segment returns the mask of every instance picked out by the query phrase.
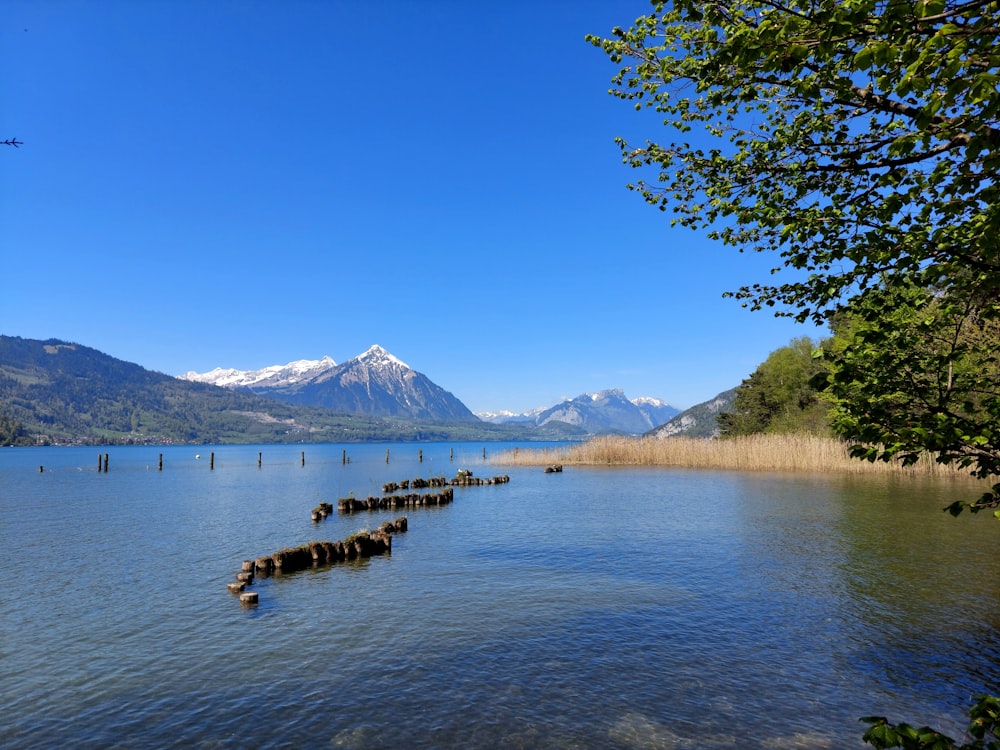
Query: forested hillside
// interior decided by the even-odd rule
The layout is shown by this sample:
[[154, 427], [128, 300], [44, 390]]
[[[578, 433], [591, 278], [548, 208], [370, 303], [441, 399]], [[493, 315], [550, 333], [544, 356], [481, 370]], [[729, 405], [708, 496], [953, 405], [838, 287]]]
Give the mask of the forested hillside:
[[311, 426], [296, 419], [294, 411], [249, 395], [190, 383], [113, 358], [84, 346], [55, 340], [39, 341], [0, 336], [0, 437], [8, 444], [86, 442], [155, 442], [218, 441], [241, 434], [250, 439], [273, 439], [299, 432], [308, 434]]
[[177, 379], [112, 357], [85, 346], [53, 339], [42, 341], [0, 335], [0, 445], [135, 443], [245, 443], [553, 439], [564, 439], [567, 433], [556, 428], [534, 431], [526, 437], [524, 427], [473, 422], [433, 422], [337, 413], [322, 408], [292, 405], [246, 392]]
[[820, 345], [807, 337], [801, 337], [774, 351], [735, 390], [733, 401], [727, 412], [717, 415], [721, 436], [734, 436], [761, 433], [809, 433], [819, 435], [832, 435], [830, 410], [831, 405], [816, 388], [815, 377], [828, 371], [828, 363], [813, 354]]

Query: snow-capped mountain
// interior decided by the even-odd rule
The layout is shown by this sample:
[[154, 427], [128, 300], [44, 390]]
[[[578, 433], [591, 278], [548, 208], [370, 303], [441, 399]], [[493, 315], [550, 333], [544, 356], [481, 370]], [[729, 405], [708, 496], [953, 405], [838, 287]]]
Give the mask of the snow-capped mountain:
[[179, 377], [186, 380], [233, 388], [276, 387], [289, 386], [313, 379], [336, 366], [336, 362], [328, 355], [318, 360], [299, 359], [284, 365], [274, 365], [255, 370], [242, 370], [218, 367], [206, 373], [189, 372]]
[[362, 354], [337, 365], [328, 357], [318, 360], [302, 360], [284, 365], [267, 367], [257, 371], [245, 372], [217, 368], [209, 373], [186, 373], [185, 379], [212, 383], [232, 388], [245, 388], [257, 394], [296, 404], [321, 407], [338, 412], [434, 421], [477, 421], [476, 417], [460, 400], [379, 346], [374, 345]]
[[646, 416], [652, 428], [663, 424], [678, 414], [680, 410], [666, 402], [660, 399], [652, 397], [638, 397], [630, 401]]
[[629, 401], [621, 389], [616, 388], [593, 393], [587, 393], [553, 406], [518, 415], [507, 412], [495, 412], [476, 414], [481, 419], [495, 423], [532, 423], [540, 427], [557, 421], [581, 428], [587, 432], [594, 434], [614, 432], [628, 434], [641, 434], [665, 422], [678, 413], [678, 409], [659, 399], [648, 397], [642, 397]]
[[545, 411], [546, 407], [540, 407], [530, 411], [519, 414], [508, 410], [504, 410], [484, 412], [476, 412], [475, 414], [480, 420], [495, 424], [520, 423], [530, 423], [534, 424], [536, 419], [539, 414]]
[[180, 377], [186, 380], [251, 391], [256, 394], [295, 404], [320, 407], [338, 412], [441, 422], [480, 420], [495, 424], [510, 424], [526, 428], [570, 426], [579, 434], [619, 433], [624, 434], [642, 434], [670, 420], [680, 411], [659, 398], [642, 397], [631, 400], [618, 388], [584, 394], [551, 407], [541, 407], [522, 414], [506, 411], [486, 412], [474, 415], [461, 401], [378, 345], [374, 345], [365, 352], [338, 365], [328, 356], [318, 360], [305, 359], [255, 370], [217, 368], [205, 373], [189, 372]]

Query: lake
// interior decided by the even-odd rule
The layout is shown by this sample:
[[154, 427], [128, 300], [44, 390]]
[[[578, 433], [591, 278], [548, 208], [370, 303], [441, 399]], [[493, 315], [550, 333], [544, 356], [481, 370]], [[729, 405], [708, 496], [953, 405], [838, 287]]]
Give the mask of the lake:
[[[972, 695], [1000, 690], [1000, 524], [987, 514], [952, 518], [940, 509], [952, 499], [977, 495], [963, 482], [632, 468], [576, 468], [546, 475], [540, 467], [496, 467], [483, 461], [483, 444], [437, 444], [0, 449], [0, 538], [6, 566], [0, 607], [0, 746], [14, 748], [456, 748], [836, 748], [861, 746], [859, 717], [872, 714], [934, 726], [961, 738]], [[406, 514], [410, 529], [394, 538], [390, 554], [255, 581], [260, 604], [246, 607], [227, 588], [244, 561], [314, 540], [334, 541]], [[510, 483], [457, 489], [449, 506], [335, 515], [314, 524], [309, 513], [319, 502], [380, 493], [383, 482], [455, 474], [462, 467], [480, 476], [509, 475]], [[98, 454], [107, 451], [110, 470], [98, 473]], [[487, 458], [511, 445], [485, 445]]]

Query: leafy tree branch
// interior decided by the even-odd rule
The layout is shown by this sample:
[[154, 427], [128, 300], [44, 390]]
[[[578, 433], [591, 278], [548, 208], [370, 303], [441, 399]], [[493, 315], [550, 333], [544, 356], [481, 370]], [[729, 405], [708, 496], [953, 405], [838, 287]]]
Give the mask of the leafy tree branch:
[[[751, 309], [833, 325], [835, 336], [819, 353], [824, 362], [811, 383], [834, 403], [834, 429], [855, 441], [859, 459], [913, 462], [926, 451], [983, 479], [1000, 476], [1000, 156], [1000, 0], [674, 0], [656, 3], [629, 27], [586, 37], [618, 66], [609, 94], [660, 116], [667, 137], [635, 144], [617, 137], [622, 161], [641, 174], [629, 187], [649, 203], [673, 214], [673, 224], [691, 228], [742, 252], [775, 253], [774, 282], [749, 283], [727, 294]], [[767, 429], [778, 412], [782, 368], [766, 363], [741, 388], [741, 407], [725, 426], [730, 431]], [[866, 740], [877, 747], [954, 748], [956, 742], [931, 730], [871, 717]], [[997, 698], [984, 697], [973, 709], [972, 742], [961, 748], [996, 748]], [[999, 482], [977, 501], [953, 503], [950, 513], [1000, 507]]]

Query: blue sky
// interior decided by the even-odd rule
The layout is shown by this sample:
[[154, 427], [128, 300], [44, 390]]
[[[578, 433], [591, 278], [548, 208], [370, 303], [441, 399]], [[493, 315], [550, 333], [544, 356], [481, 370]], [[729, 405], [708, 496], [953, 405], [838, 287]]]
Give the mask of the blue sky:
[[0, 17], [0, 139], [17, 137], [23, 147], [0, 147], [0, 334], [74, 341], [170, 375], [220, 366], [247, 369], [328, 355], [341, 363], [377, 343], [478, 411], [543, 407], [583, 393], [619, 386], [630, 397], [655, 396], [684, 408], [738, 384], [774, 349], [816, 329], [747, 310], [721, 293], [768, 277], [773, 257], [740, 254], [679, 227], [624, 186], [637, 176], [622, 164], [614, 138], [663, 138], [656, 120], [607, 94], [615, 68], [583, 35], [628, 25], [648, 7], [640, 0], [513, 0], [501, 4], [446, 0], [78, 2], [8, 0]]

